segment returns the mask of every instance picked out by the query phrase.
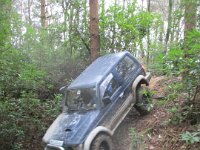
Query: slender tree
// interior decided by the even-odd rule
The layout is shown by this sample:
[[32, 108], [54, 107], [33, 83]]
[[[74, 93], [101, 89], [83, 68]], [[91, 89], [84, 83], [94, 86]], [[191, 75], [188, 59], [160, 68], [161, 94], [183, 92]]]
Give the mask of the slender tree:
[[171, 31], [172, 17], [172, 7], [173, 3], [172, 0], [169, 0], [169, 5], [168, 9], [169, 7], [168, 12], [168, 25], [165, 39], [165, 46], [164, 53], [168, 52], [167, 51], [167, 47], [170, 35]]
[[114, 52], [115, 46], [115, 42], [116, 38], [115, 40], [116, 34], [116, 12], [117, 0], [115, 0], [114, 3], [114, 13], [112, 25], [113, 30], [112, 33], [113, 31], [112, 37], [111, 48], [111, 52]]
[[11, 30], [10, 20], [11, 4], [11, 0], [6, 0], [8, 1], [0, 1], [0, 52], [3, 48], [4, 50], [10, 42], [10, 28]]
[[[149, 63], [149, 59], [150, 45], [150, 27], [148, 27], [147, 30], [147, 68]], [[151, 0], [148, 0], [148, 1], [147, 5], [148, 3], [147, 10], [148, 12], [152, 11], [150, 10], [151, 6]]]
[[101, 44], [100, 48], [103, 50], [106, 50], [104, 49], [105, 47], [105, 42], [106, 44], [105, 39], [105, 0], [102, 0], [101, 3], [101, 11], [100, 16], [101, 20], [102, 24], [101, 22], [101, 27], [100, 32], [101, 30], [101, 35], [100, 39], [101, 43], [99, 44]]
[[29, 25], [32, 25], [31, 14], [31, 10], [32, 0], [28, 0], [28, 19]]
[[90, 41], [91, 57], [91, 61], [93, 61], [97, 58], [99, 57], [100, 53], [100, 42], [99, 27], [99, 23], [98, 6], [98, 0], [91, 0], [89, 1], [90, 11]]
[[42, 27], [47, 28], [48, 27], [47, 14], [47, 10], [46, 5], [47, 1], [45, 0], [41, 0], [41, 25]]
[[197, 8], [197, 0], [184, 0], [185, 8], [185, 17], [184, 15], [185, 22], [184, 35], [185, 39], [187, 37], [187, 33], [192, 30], [195, 29], [196, 25]]

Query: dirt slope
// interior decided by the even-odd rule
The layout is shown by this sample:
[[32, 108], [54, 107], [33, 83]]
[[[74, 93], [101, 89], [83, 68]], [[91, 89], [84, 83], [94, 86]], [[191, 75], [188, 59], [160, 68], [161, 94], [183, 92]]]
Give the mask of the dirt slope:
[[[169, 121], [172, 115], [170, 114], [169, 109], [176, 105], [180, 105], [184, 103], [184, 98], [179, 98], [175, 101], [169, 101], [164, 105], [160, 106], [155, 104], [154, 110], [149, 114], [145, 116], [140, 116], [134, 108], [132, 110], [117, 129], [113, 137], [114, 150], [200, 150], [200, 143], [191, 144], [187, 144], [179, 139], [181, 138], [180, 134], [190, 130], [192, 132], [197, 130], [200, 126], [193, 126], [185, 122], [177, 125], [170, 124]], [[159, 102], [166, 102], [163, 100], [167, 95], [165, 88], [171, 83], [176, 83], [181, 81], [180, 77], [169, 78], [162, 76], [158, 77], [152, 77], [150, 85], [150, 89], [154, 91], [153, 99], [156, 104]], [[134, 128], [137, 134], [133, 139], [133, 135], [130, 135], [130, 129]]]
[[[131, 150], [132, 148], [131, 140], [132, 140], [130, 133], [131, 128], [138, 128], [147, 126], [152, 123], [159, 119], [156, 114], [156, 112], [158, 113], [158, 110], [154, 110], [153, 112], [146, 116], [142, 117], [139, 115], [137, 111], [133, 108], [126, 118], [124, 120], [117, 129], [113, 137], [113, 141], [115, 150]], [[150, 85], [150, 89], [154, 90], [156, 93], [156, 97], [160, 97], [160, 95], [163, 96], [163, 89], [157, 84], [162, 80], [164, 80], [164, 76], [160, 76], [162, 77], [153, 77], [151, 80]], [[159, 112], [162, 116], [158, 115], [161, 117], [164, 117], [165, 115], [166, 114], [161, 112], [163, 111]]]

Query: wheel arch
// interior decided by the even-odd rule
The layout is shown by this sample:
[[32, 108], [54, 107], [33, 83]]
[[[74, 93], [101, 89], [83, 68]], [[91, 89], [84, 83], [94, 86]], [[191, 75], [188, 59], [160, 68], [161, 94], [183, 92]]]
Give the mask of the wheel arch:
[[113, 132], [105, 127], [101, 126], [99, 126], [97, 127], [90, 132], [90, 133], [86, 139], [84, 143], [84, 150], [90, 150], [91, 143], [92, 143], [96, 136], [97, 136], [101, 133], [108, 134], [106, 135], [112, 136], [113, 134]]
[[149, 83], [143, 75], [139, 75], [135, 80], [132, 85], [132, 90], [134, 99], [136, 99], [136, 91], [139, 85], [144, 84], [147, 86], [149, 85]]

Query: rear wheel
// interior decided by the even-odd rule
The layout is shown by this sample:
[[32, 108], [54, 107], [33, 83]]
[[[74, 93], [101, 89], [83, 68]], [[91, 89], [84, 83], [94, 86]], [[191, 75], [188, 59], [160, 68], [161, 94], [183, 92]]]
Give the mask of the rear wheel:
[[91, 150], [112, 150], [112, 141], [111, 137], [105, 134], [99, 134], [94, 140], [92, 143], [91, 148]]
[[141, 85], [139, 85], [136, 90], [136, 103], [134, 107], [135, 107], [138, 112], [142, 115], [145, 115], [149, 113], [153, 108], [151, 101], [151, 95], [147, 87], [145, 87]]

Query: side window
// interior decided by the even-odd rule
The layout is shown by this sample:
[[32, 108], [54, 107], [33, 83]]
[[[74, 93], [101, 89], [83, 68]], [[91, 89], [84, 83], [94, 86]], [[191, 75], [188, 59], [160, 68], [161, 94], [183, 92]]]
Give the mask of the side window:
[[110, 97], [114, 94], [117, 89], [118, 89], [119, 85], [116, 79], [114, 78], [112, 73], [111, 72], [101, 84], [100, 87], [100, 94], [101, 98], [106, 97], [104, 96], [108, 96]]
[[130, 73], [135, 69], [135, 65], [132, 59], [127, 56], [123, 59], [123, 60], [119, 62], [119, 63], [116, 67], [116, 69], [121, 77], [125, 80], [128, 78]]
[[113, 78], [112, 78], [107, 87], [105, 92], [104, 97], [107, 96], [111, 97], [117, 89], [119, 86], [118, 82]]

